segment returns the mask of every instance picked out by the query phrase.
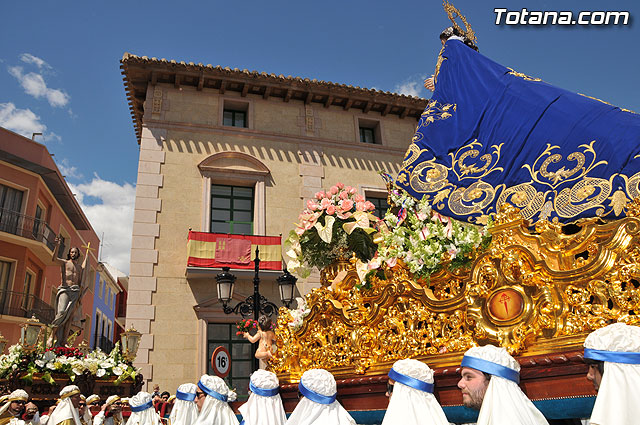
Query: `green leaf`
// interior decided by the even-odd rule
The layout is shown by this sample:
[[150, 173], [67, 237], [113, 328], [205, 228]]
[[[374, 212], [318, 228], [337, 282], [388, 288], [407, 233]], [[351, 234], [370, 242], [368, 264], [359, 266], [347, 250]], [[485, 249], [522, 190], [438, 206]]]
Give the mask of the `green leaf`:
[[54, 379], [51, 376], [49, 372], [44, 372], [42, 376], [42, 379], [48, 383], [52, 385], [56, 384], [55, 383]]

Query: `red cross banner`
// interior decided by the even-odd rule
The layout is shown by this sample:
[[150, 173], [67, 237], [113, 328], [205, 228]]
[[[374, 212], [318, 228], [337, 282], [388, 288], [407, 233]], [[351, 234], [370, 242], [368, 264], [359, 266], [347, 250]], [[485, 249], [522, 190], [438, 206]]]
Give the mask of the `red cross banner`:
[[188, 256], [188, 267], [207, 267], [212, 268], [229, 267], [233, 269], [253, 269], [256, 246], [259, 248], [260, 270], [282, 270], [281, 236], [251, 236], [211, 233], [190, 231], [187, 244]]

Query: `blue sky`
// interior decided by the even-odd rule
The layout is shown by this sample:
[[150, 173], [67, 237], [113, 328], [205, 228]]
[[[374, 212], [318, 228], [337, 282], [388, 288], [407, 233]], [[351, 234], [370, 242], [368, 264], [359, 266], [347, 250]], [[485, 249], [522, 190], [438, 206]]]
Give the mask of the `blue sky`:
[[[47, 145], [76, 193], [99, 236], [105, 235], [102, 259], [127, 272], [138, 149], [118, 63], [125, 51], [141, 55], [311, 78], [428, 97], [421, 80], [432, 73], [440, 46], [438, 35], [449, 23], [439, 0], [405, 1], [354, 0], [314, 2], [273, 0], [269, 2], [197, 1], [54, 1], [4, 2], [0, 40], [0, 125], [29, 136], [35, 130], [46, 134], [37, 140]], [[461, 0], [454, 2], [470, 22], [477, 35], [481, 53], [502, 64], [561, 87], [605, 100], [615, 105], [640, 112], [640, 3], [636, 1], [481, 1]], [[628, 26], [495, 26], [495, 7], [548, 11], [629, 11], [632, 19]]]

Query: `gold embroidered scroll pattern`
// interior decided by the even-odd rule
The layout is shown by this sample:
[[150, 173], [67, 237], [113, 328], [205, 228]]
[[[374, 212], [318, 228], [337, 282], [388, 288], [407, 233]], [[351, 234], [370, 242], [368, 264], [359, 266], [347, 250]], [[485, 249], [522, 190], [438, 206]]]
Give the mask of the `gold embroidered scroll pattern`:
[[[595, 216], [620, 215], [629, 201], [640, 196], [640, 171], [629, 178], [622, 174], [615, 174], [606, 178], [592, 177], [588, 175], [598, 167], [608, 165], [607, 161], [598, 159], [595, 140], [578, 146], [579, 150], [569, 153], [566, 157], [559, 152], [560, 146], [547, 144], [543, 152], [530, 164], [523, 165], [531, 177], [530, 181], [507, 187], [503, 184], [494, 186], [482, 179], [492, 173], [501, 173], [505, 170], [500, 166], [502, 143], [491, 146], [491, 151], [482, 155], [483, 144], [476, 140], [449, 154], [449, 163], [439, 163], [434, 159], [418, 162], [419, 157], [427, 150], [411, 144], [398, 179], [399, 183], [408, 184], [415, 192], [433, 196], [435, 207], [441, 210], [445, 208], [445, 202], [450, 211], [459, 216], [473, 216], [484, 213], [481, 217], [468, 217], [469, 222], [484, 220], [485, 215], [495, 211], [506, 202], [516, 205], [525, 219], [548, 220], [554, 213], [563, 218], [571, 218], [593, 208]], [[613, 188], [613, 179], [619, 175], [625, 182], [625, 188]], [[441, 107], [434, 105], [428, 108], [430, 116], [443, 113]], [[455, 181], [472, 180], [470, 185], [463, 187], [448, 178], [455, 175]], [[541, 192], [536, 184], [550, 188]]]
[[415, 138], [419, 134], [418, 132], [421, 128], [426, 127], [430, 124], [438, 120], [444, 120], [452, 116], [452, 113], [456, 111], [458, 105], [454, 104], [442, 104], [435, 100], [431, 100], [421, 115], [421, 118], [418, 124], [416, 131], [416, 135], [414, 135], [414, 142], [417, 141]]
[[[481, 179], [493, 172], [502, 172], [504, 168], [496, 166], [500, 159], [500, 154], [503, 144], [493, 145], [491, 151], [481, 156], [476, 162], [470, 161], [477, 158], [483, 145], [476, 138], [474, 141], [462, 147], [449, 155], [451, 162], [449, 167], [436, 163], [434, 159], [419, 164], [411, 171], [409, 182], [413, 190], [422, 193], [435, 193], [434, 199], [438, 208], [443, 209], [444, 205], [439, 203], [448, 198], [447, 205], [449, 209], [457, 215], [464, 216], [478, 213], [483, 211], [493, 203], [497, 192], [503, 185], [495, 187]], [[467, 187], [459, 187], [448, 181], [448, 174], [451, 170], [459, 180], [470, 179], [477, 180]]]
[[[457, 108], [457, 104], [441, 104], [435, 100], [431, 100], [422, 114], [411, 143], [405, 155], [401, 169], [398, 174], [397, 182], [403, 184], [407, 183], [408, 179], [408, 175], [410, 175], [413, 168], [413, 164], [420, 156], [428, 151], [428, 149], [420, 149], [417, 143], [423, 140], [424, 136], [420, 130], [428, 126], [436, 121], [443, 120], [450, 118]], [[444, 174], [446, 179], [446, 170], [440, 168], [439, 173], [445, 172]], [[437, 181], [439, 176], [434, 177]]]

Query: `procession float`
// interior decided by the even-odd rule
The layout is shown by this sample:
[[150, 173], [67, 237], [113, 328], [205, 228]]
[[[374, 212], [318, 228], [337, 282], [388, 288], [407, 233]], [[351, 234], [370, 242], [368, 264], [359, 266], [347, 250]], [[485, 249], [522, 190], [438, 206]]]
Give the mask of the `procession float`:
[[299, 300], [297, 308], [280, 308], [276, 331], [277, 351], [269, 366], [280, 377], [286, 411], [291, 411], [297, 401], [297, 383], [304, 370], [324, 367], [338, 378], [338, 398], [359, 423], [379, 423], [384, 413], [387, 373], [394, 361], [405, 358], [421, 359], [435, 369], [435, 393], [451, 423], [473, 422], [477, 414], [463, 406], [457, 385], [463, 352], [475, 345], [494, 344], [504, 347], [521, 362], [521, 387], [548, 419], [589, 418], [595, 397], [593, 385], [585, 379], [587, 368], [582, 359], [582, 343], [589, 332], [614, 322], [640, 325], [640, 115], [585, 95], [572, 93], [496, 63], [474, 50], [477, 41], [465, 18], [451, 4], [444, 4], [457, 36], [443, 44], [434, 75], [435, 90], [420, 120], [397, 177], [386, 176], [390, 208], [382, 220], [370, 214], [373, 207], [351, 187], [339, 183], [309, 201], [285, 247], [289, 270], [302, 278], [314, 267], [320, 270], [321, 286]]
[[[112, 395], [123, 397], [132, 397], [142, 388], [143, 377], [133, 365], [136, 355], [141, 334], [132, 328], [122, 333], [121, 341], [117, 342], [110, 353], [106, 353], [99, 349], [92, 350], [84, 340], [75, 346], [76, 332], [60, 345], [51, 337], [55, 330], [41, 322], [33, 316], [23, 324], [20, 342], [9, 347], [6, 354], [0, 355], [0, 391], [6, 395], [17, 389], [25, 389], [34, 403], [42, 410], [55, 403], [62, 388], [68, 385], [77, 385], [83, 394], [97, 394], [103, 400]], [[8, 341], [0, 336], [0, 353]]]

